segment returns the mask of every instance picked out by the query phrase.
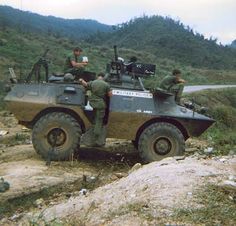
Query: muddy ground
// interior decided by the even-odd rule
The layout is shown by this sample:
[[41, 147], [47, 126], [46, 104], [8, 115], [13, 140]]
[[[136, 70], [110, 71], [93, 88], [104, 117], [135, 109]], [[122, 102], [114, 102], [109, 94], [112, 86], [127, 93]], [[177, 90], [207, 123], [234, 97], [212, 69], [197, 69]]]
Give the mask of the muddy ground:
[[161, 222], [168, 225], [171, 216], [175, 208], [191, 208], [196, 205], [194, 193], [203, 186], [210, 183], [218, 184], [235, 174], [236, 156], [213, 157], [207, 153], [208, 144], [204, 141], [192, 140], [188, 141], [186, 154], [184, 158], [171, 158], [145, 165], [137, 164], [141, 162], [137, 152], [129, 141], [108, 139], [108, 143], [104, 149], [97, 149], [81, 148], [79, 155], [67, 162], [52, 162], [50, 166], [36, 154], [32, 146], [30, 136], [31, 132], [19, 126], [13, 116], [7, 112], [0, 112], [0, 129], [8, 132], [8, 134], [0, 137], [0, 176], [10, 183], [10, 190], [0, 194], [0, 225], [45, 225], [49, 223], [55, 225], [155, 225]]

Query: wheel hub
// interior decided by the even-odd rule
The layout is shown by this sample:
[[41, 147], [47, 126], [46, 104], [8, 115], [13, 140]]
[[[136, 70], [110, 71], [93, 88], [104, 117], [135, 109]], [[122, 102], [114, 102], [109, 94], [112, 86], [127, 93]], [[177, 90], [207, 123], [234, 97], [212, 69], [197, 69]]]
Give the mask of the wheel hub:
[[154, 143], [154, 150], [157, 154], [161, 155], [165, 155], [169, 153], [171, 151], [172, 147], [170, 140], [164, 137], [160, 137], [162, 138], [158, 138]]
[[61, 146], [65, 143], [66, 139], [66, 133], [60, 128], [56, 128], [52, 129], [48, 134], [47, 137], [48, 142], [52, 147], [56, 147]]

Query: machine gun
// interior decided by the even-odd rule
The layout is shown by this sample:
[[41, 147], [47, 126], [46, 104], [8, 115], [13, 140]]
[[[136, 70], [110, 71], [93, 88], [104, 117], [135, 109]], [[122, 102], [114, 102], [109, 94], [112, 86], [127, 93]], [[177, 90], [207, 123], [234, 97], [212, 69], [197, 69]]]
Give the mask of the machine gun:
[[114, 60], [112, 60], [110, 64], [107, 64], [106, 71], [107, 72], [106, 77], [106, 81], [107, 81], [113, 86], [118, 87], [129, 88], [145, 90], [141, 78], [146, 78], [150, 76], [155, 74], [156, 65], [148, 64], [138, 63], [134, 61], [126, 62], [120, 57], [118, 57], [117, 48], [117, 46], [114, 46]]
[[31, 71], [27, 77], [26, 79], [26, 83], [29, 83], [32, 79], [33, 74], [35, 77], [35, 81], [37, 81], [39, 83], [41, 79], [41, 68], [43, 67], [45, 75], [45, 81], [48, 82], [48, 62], [46, 58], [47, 52], [48, 54], [49, 49], [46, 49], [42, 56], [39, 59], [33, 66], [32, 70]]

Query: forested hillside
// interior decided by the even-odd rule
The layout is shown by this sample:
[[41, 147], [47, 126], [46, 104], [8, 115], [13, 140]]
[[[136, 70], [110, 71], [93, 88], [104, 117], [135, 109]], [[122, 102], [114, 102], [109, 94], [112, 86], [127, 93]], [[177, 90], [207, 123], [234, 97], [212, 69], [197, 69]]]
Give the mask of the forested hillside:
[[[67, 37], [78, 40], [78, 39], [86, 37], [90, 35], [99, 31], [102, 32], [107, 32], [111, 30], [111, 26], [100, 23], [94, 20], [83, 19], [64, 19], [51, 16], [42, 16], [34, 13], [23, 11], [6, 6], [0, 6], [0, 27], [2, 30], [8, 27], [10, 27], [22, 32], [40, 33], [44, 33], [46, 35], [52, 35], [58, 38], [61, 37]], [[81, 16], [78, 14], [78, 18]]]
[[236, 50], [236, 39], [231, 43], [230, 47], [235, 48]]
[[[34, 62], [42, 55], [46, 48], [50, 48], [47, 57], [50, 61], [49, 66], [50, 72], [62, 72], [66, 55], [77, 45], [81, 46], [84, 50], [83, 54], [89, 58], [89, 63], [87, 70], [98, 72], [104, 72], [107, 64], [114, 56], [112, 45], [107, 46], [107, 47], [95, 45], [84, 42], [73, 41], [67, 38], [57, 38], [53, 36], [48, 36], [31, 33], [20, 33], [13, 29], [8, 28], [4, 31], [0, 31], [0, 80], [5, 80], [9, 74], [8, 69], [9, 67], [13, 67], [17, 74], [23, 78], [30, 72]], [[155, 64], [157, 69], [156, 72], [156, 76], [149, 81], [147, 81], [147, 85], [155, 86], [161, 79], [164, 76], [171, 73], [174, 68], [178, 68], [182, 70], [183, 77], [188, 81], [188, 84], [235, 84], [236, 80], [235, 71], [229, 70], [220, 70], [198, 69], [164, 58], [160, 58], [149, 52], [144, 53], [142, 50], [135, 50], [124, 48], [118, 48], [118, 54], [127, 61], [132, 56], [137, 56], [139, 62]]]
[[145, 54], [150, 53], [154, 54], [157, 58], [167, 58], [173, 60], [182, 64], [189, 65], [200, 68], [227, 69], [236, 69], [236, 50], [229, 47], [225, 47], [216, 43], [217, 40], [212, 38], [210, 40], [206, 39], [203, 35], [196, 33], [189, 27], [184, 26], [181, 22], [159, 16], [155, 16], [149, 17], [146, 16], [134, 19], [115, 27], [116, 31], [111, 34], [103, 33], [89, 38], [89, 42], [101, 45], [106, 45], [110, 46], [114, 44], [121, 47], [133, 49], [141, 51]]
[[[84, 50], [83, 55], [88, 56], [89, 62], [88, 70], [96, 72], [105, 71], [106, 64], [114, 57], [112, 45], [117, 44], [118, 48], [118, 54], [127, 61], [132, 56], [136, 56], [139, 62], [155, 64], [157, 69], [156, 72], [156, 77], [146, 81], [146, 86], [156, 86], [163, 76], [170, 73], [174, 68], [178, 68], [182, 70], [183, 77], [188, 81], [188, 84], [236, 84], [236, 78], [235, 74], [236, 50], [229, 47], [225, 47], [217, 45], [214, 40], [207, 40], [202, 36], [193, 32], [190, 28], [186, 28], [181, 24], [170, 19], [156, 16], [150, 18], [146, 17], [136, 19], [122, 25], [115, 27], [115, 31], [106, 33], [100, 32], [92, 36], [86, 41], [81, 38], [73, 38], [62, 32], [56, 33], [57, 29], [65, 29], [65, 24], [74, 24], [72, 20], [67, 20], [51, 17], [45, 17], [31, 13], [13, 9], [14, 8], [0, 6], [0, 80], [6, 79], [8, 75], [8, 68], [13, 67], [17, 74], [23, 78], [29, 73], [34, 63], [42, 54], [46, 48], [49, 48], [48, 58], [50, 62], [50, 72], [62, 72], [66, 55], [76, 46], [81, 46]], [[24, 29], [19, 28], [18, 24], [25, 20]], [[47, 30], [48, 25], [53, 26], [54, 31]], [[91, 26], [92, 32], [96, 32], [96, 28]], [[37, 32], [38, 29], [42, 29], [42, 32]]]

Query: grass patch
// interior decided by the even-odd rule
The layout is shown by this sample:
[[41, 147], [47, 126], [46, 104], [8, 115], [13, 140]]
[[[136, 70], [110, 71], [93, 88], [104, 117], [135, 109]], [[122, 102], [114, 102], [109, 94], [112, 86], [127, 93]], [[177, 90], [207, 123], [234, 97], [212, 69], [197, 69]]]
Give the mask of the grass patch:
[[69, 198], [70, 197], [72, 192], [78, 191], [82, 189], [82, 188], [86, 188], [92, 190], [99, 186], [100, 186], [100, 184], [99, 180], [94, 183], [86, 184], [83, 180], [82, 178], [81, 178], [72, 183], [68, 184], [60, 184], [55, 186], [44, 188], [41, 190], [37, 192], [25, 195], [5, 201], [6, 202], [0, 202], [0, 220], [2, 216], [6, 217], [10, 217], [13, 213], [26, 211], [31, 209], [32, 207], [36, 207], [35, 202], [38, 199], [44, 199], [45, 205], [49, 205], [52, 199], [56, 199], [59, 195], [63, 197]]
[[5, 109], [5, 104], [3, 100], [4, 97], [6, 93], [4, 91], [4, 83], [0, 81], [0, 111]]
[[[199, 192], [196, 196], [198, 202], [202, 207], [194, 209], [176, 209], [174, 214], [173, 219], [179, 222], [189, 223], [191, 224], [211, 226], [214, 225], [235, 225], [236, 221], [236, 210], [235, 212], [236, 204], [234, 199], [234, 201], [229, 198], [229, 192], [224, 191], [218, 187], [214, 185], [208, 185], [203, 191]], [[230, 194], [231, 196], [235, 196], [236, 194], [234, 191], [234, 194]]]
[[1, 143], [6, 145], [9, 146], [13, 146], [18, 145], [25, 144], [29, 143], [31, 139], [31, 135], [28, 133], [17, 133], [15, 134], [13, 135], [15, 136], [8, 136], [0, 138]]
[[142, 219], [143, 220], [150, 222], [152, 221], [158, 222], [162, 222], [162, 219], [158, 216], [154, 216], [154, 212], [153, 209], [154, 207], [149, 205], [148, 201], [140, 201], [132, 203], [131, 203], [120, 206], [117, 210], [113, 211], [110, 211], [106, 217], [106, 220], [109, 221], [120, 216], [125, 216], [123, 215], [130, 214], [136, 216]]
[[187, 98], [194, 98], [197, 104], [201, 106], [208, 106], [208, 115], [217, 121], [199, 138], [203, 139], [207, 139], [212, 146], [216, 150], [213, 154], [220, 155], [226, 155], [230, 152], [236, 152], [236, 92], [236, 88], [227, 88], [229, 89], [209, 90], [203, 91], [190, 94], [186, 95]]

